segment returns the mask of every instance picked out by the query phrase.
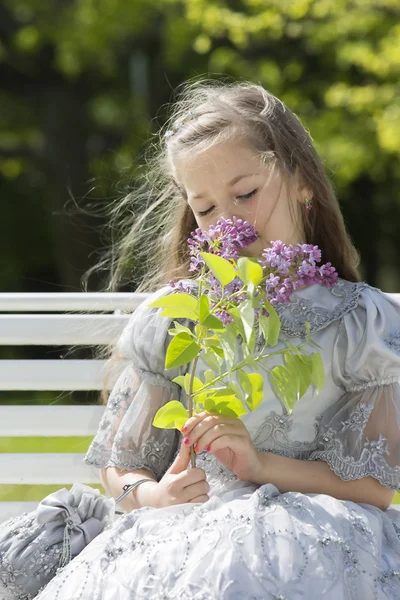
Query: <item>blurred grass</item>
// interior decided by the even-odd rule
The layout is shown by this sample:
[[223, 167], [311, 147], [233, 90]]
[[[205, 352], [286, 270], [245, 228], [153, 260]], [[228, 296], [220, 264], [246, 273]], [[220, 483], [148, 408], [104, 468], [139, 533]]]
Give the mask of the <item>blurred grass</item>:
[[[0, 492], [0, 502], [29, 502], [39, 502], [48, 495], [60, 489], [65, 488], [69, 490], [72, 486], [72, 484], [59, 484], [55, 485], [2, 485]], [[86, 484], [92, 488], [99, 489], [101, 493], [105, 494], [103, 487], [99, 484]]]
[[94, 436], [86, 437], [20, 437], [0, 438], [0, 453], [86, 453], [89, 446]]
[[[85, 453], [94, 437], [48, 437], [44, 438], [32, 437], [18, 437], [6, 438], [4, 437], [0, 439], [0, 453]], [[64, 487], [70, 489], [72, 484], [65, 485], [60, 484], [56, 485], [2, 485], [0, 488], [0, 501], [40, 501], [49, 494]], [[400, 493], [396, 492], [392, 502], [394, 504], [400, 504]], [[90, 484], [90, 487], [98, 489], [104, 494], [104, 488], [99, 484]]]

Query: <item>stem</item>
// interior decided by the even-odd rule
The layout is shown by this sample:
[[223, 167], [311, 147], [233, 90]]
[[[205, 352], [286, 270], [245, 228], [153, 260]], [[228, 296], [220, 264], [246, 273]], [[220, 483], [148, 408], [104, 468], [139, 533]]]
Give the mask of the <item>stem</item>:
[[[194, 359], [193, 364], [189, 385], [188, 401], [188, 405], [189, 417], [192, 417], [193, 411], [193, 392], [192, 394], [194, 376], [199, 356], [198, 354]], [[190, 452], [190, 456], [192, 468], [196, 466], [194, 449], [191, 445]]]
[[[247, 359], [245, 359], [230, 371], [228, 371], [215, 378], [196, 392], [193, 394], [196, 395], [202, 393], [208, 388], [229, 375], [231, 373], [240, 369], [247, 364]], [[287, 351], [287, 349], [283, 349], [275, 352], [259, 356], [253, 359], [257, 362], [265, 358], [276, 355], [281, 354]], [[265, 366], [268, 371], [272, 370]], [[199, 355], [194, 359], [197, 360]]]

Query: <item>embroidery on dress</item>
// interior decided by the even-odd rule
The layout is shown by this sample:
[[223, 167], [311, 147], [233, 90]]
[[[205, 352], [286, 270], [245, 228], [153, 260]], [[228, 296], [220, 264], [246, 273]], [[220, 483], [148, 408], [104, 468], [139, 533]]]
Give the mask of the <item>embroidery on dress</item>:
[[370, 415], [374, 407], [375, 402], [374, 401], [369, 404], [359, 404], [355, 410], [353, 411], [348, 419], [342, 422], [342, 426], [341, 431], [350, 430], [354, 431], [357, 430], [361, 432], [363, 431], [368, 421]]
[[383, 340], [386, 345], [391, 350], [392, 350], [394, 354], [396, 354], [400, 356], [400, 330], [397, 330], [397, 331], [389, 335]]

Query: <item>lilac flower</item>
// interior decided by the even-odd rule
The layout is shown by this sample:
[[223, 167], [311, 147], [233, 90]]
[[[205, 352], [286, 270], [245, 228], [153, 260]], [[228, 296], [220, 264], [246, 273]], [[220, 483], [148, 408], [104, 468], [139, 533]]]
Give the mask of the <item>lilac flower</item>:
[[201, 272], [204, 262], [200, 256], [200, 252], [207, 252], [215, 254], [232, 261], [236, 261], [239, 256], [239, 250], [244, 249], [255, 241], [258, 237], [256, 230], [248, 222], [233, 216], [233, 220], [220, 218], [215, 226], [211, 225], [207, 232], [203, 232], [199, 227], [191, 233], [192, 239], [188, 239], [188, 244], [190, 249], [191, 263], [189, 269], [190, 271]]
[[[337, 284], [338, 274], [330, 262], [320, 266], [316, 264], [321, 262], [321, 251], [318, 246], [310, 244], [298, 244], [294, 246], [285, 243], [280, 240], [271, 241], [271, 246], [265, 249], [260, 260], [265, 276], [263, 283], [266, 292], [266, 296], [272, 305], [289, 302], [293, 293], [301, 288], [318, 283], [328, 287], [332, 287]], [[235, 264], [239, 257], [240, 251], [256, 241], [258, 234], [252, 225], [234, 216], [232, 220], [221, 218], [216, 225], [211, 227], [206, 232], [199, 228], [191, 233], [191, 237], [188, 241], [191, 259], [189, 270], [201, 273], [204, 267], [204, 262], [199, 253], [204, 251], [218, 255]], [[243, 288], [243, 283], [239, 277], [235, 278], [230, 284], [224, 287], [224, 297], [222, 297], [222, 286], [212, 273], [206, 272], [205, 282], [210, 301], [211, 309], [220, 304], [215, 312], [225, 325], [233, 320], [228, 311], [230, 307], [238, 305], [247, 299], [247, 292], [237, 293]], [[268, 316], [266, 308], [256, 310], [257, 318], [261, 310], [263, 315]], [[180, 290], [186, 291], [181, 285]], [[232, 294], [237, 294], [233, 299]]]
[[271, 241], [271, 247], [264, 250], [260, 263], [264, 269], [271, 273], [265, 283], [267, 296], [272, 305], [283, 302], [289, 302], [293, 292], [304, 287], [318, 283], [327, 287], [332, 287], [337, 284], [338, 275], [335, 269], [329, 262], [324, 265], [316, 266], [321, 260], [321, 251], [317, 246], [309, 244], [287, 245], [280, 241]]
[[186, 284], [186, 285], [181, 281], [180, 280], [178, 284], [172, 280], [170, 280], [169, 283], [170, 287], [174, 288], [176, 291], [190, 293], [191, 291], [190, 285]]

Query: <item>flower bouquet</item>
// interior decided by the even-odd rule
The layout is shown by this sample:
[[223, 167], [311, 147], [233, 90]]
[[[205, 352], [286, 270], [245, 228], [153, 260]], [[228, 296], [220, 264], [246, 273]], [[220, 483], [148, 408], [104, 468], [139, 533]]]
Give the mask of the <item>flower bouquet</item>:
[[[319, 351], [312, 353], [305, 348], [309, 345], [320, 348], [310, 337], [310, 325], [306, 323], [306, 341], [297, 347], [286, 339], [279, 340], [281, 324], [274, 305], [289, 302], [294, 291], [315, 283], [330, 287], [336, 286], [338, 274], [329, 262], [320, 266], [321, 252], [317, 245], [299, 244], [295, 247], [276, 240], [264, 251], [261, 259], [240, 256], [240, 252], [257, 239], [257, 231], [247, 222], [233, 216], [233, 220], [221, 219], [206, 232], [196, 228], [188, 241], [191, 259], [190, 270], [199, 273], [197, 295], [192, 295], [190, 287], [181, 282], [177, 286], [171, 282], [177, 291], [148, 305], [163, 310], [160, 315], [175, 319], [169, 333], [173, 337], [166, 353], [165, 368], [170, 369], [192, 363], [190, 372], [173, 380], [185, 390], [188, 396], [188, 411], [178, 400], [172, 400], [159, 409], [152, 422], [155, 427], [180, 429], [189, 418], [202, 411], [239, 417], [247, 412], [256, 410], [263, 398], [263, 378], [259, 372], [261, 366], [269, 372], [273, 388], [290, 415], [295, 404], [313, 383], [318, 393], [324, 384], [323, 364]], [[195, 374], [200, 355], [209, 368], [204, 372], [204, 382]], [[270, 368], [266, 365], [267, 358], [283, 354], [284, 364]], [[237, 337], [241, 340], [242, 355], [237, 359]], [[256, 341], [262, 335], [262, 351], [255, 351]], [[191, 447], [191, 464], [195, 467], [195, 454]], [[187, 319], [195, 324], [192, 328], [186, 327]], [[245, 367], [251, 368], [254, 372], [246, 372]]]

